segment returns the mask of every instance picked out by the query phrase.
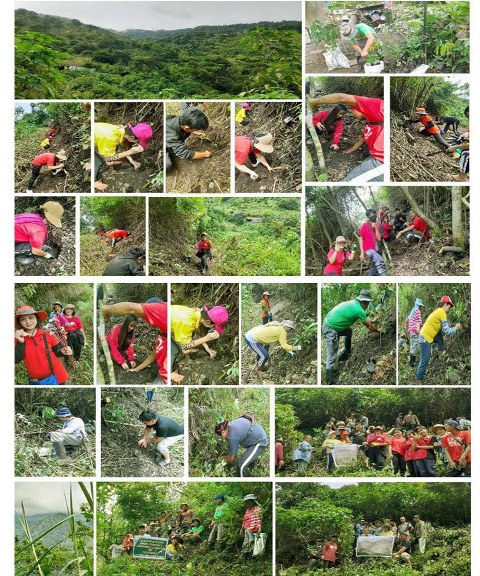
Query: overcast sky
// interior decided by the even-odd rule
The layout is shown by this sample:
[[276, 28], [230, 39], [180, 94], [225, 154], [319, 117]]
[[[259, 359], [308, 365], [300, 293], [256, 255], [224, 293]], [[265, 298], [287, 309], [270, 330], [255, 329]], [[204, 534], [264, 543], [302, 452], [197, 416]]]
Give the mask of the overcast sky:
[[95, 2], [84, 1], [72, 2], [15, 2], [16, 8], [23, 8], [42, 14], [55, 15], [79, 20], [84, 23], [115, 30], [138, 29], [150, 30], [191, 28], [202, 25], [217, 25], [241, 23], [251, 23], [262, 21], [301, 20], [301, 2], [276, 1], [260, 2], [255, 1], [241, 2], [234, 1], [222, 2], [210, 1], [186, 2], [177, 0], [158, 2]]
[[[70, 483], [66, 482], [44, 483], [16, 482], [15, 493], [15, 511], [21, 514], [21, 503], [23, 499], [26, 511], [29, 516], [36, 514], [47, 513], [67, 513], [65, 495], [69, 501]], [[73, 496], [74, 508], [75, 512], [80, 512], [80, 504], [86, 502], [84, 495], [77, 483], [71, 483]]]

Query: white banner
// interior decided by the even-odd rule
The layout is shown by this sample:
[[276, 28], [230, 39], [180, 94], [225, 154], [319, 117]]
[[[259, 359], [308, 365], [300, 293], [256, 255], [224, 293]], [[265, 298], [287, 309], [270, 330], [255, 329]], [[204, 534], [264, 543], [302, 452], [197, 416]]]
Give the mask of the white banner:
[[357, 459], [358, 449], [358, 445], [354, 444], [344, 444], [342, 445], [337, 445], [333, 446], [331, 452], [335, 466], [342, 466], [355, 464]]
[[392, 556], [394, 541], [395, 540], [394, 536], [360, 536], [357, 541], [356, 550], [356, 556], [373, 557], [390, 557]]

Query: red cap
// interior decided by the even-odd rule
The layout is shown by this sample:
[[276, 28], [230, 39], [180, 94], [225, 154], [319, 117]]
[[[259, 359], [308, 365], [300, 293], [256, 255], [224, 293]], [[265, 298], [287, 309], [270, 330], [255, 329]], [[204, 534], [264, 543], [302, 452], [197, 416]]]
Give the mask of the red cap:
[[455, 305], [449, 296], [445, 295], [444, 297], [443, 295], [440, 301], [442, 303], [449, 303], [453, 308]]

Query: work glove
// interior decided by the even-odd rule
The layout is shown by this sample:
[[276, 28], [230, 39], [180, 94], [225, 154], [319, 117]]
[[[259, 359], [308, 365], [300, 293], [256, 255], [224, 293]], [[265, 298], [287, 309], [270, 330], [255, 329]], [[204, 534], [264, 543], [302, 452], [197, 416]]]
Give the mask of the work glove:
[[44, 256], [44, 258], [49, 259], [53, 258], [52, 254], [48, 253], [47, 252]]
[[297, 357], [296, 356], [295, 352], [291, 351], [288, 352], [291, 357], [293, 358]]
[[301, 345], [297, 345], [295, 349], [298, 351], [301, 351], [302, 350], [302, 346]]

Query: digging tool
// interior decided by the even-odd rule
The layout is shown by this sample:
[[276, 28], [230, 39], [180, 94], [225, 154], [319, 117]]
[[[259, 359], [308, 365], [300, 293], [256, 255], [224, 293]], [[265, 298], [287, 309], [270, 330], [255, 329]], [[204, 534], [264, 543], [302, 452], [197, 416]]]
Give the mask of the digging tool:
[[443, 150], [439, 150], [434, 152], [427, 153], [426, 156], [429, 157], [437, 155], [445, 152], [445, 150], [441, 149]]

